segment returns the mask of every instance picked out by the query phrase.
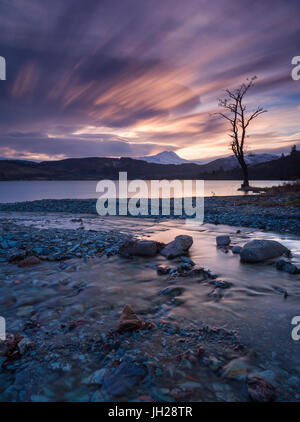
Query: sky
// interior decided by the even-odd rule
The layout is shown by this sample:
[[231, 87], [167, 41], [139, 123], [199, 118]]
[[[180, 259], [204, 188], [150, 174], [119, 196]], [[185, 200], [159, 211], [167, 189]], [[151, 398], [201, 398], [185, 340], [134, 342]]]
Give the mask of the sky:
[[300, 56], [300, 0], [140, 0], [0, 0], [0, 55], [6, 59], [6, 80], [0, 81], [0, 157], [39, 160], [54, 160], [72, 157], [107, 156], [114, 157], [136, 157], [155, 154], [165, 150], [177, 152], [182, 158], [193, 160], [205, 160], [230, 154], [227, 121], [217, 116], [219, 99], [227, 88], [234, 88], [256, 74], [257, 80], [247, 99], [248, 111], [260, 105], [269, 111], [251, 123], [247, 139], [248, 152], [287, 152], [293, 144], [300, 144], [300, 81], [294, 81], [291, 76], [293, 56]]

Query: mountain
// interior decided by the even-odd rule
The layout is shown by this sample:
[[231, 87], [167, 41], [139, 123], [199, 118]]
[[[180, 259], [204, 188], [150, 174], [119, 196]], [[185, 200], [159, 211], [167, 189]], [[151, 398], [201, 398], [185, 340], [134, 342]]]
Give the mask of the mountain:
[[[239, 167], [239, 163], [234, 155], [226, 157], [217, 159], [207, 163], [208, 168], [212, 171], [225, 170], [230, 170]], [[245, 156], [245, 160], [249, 167], [251, 166], [278, 159], [280, 156], [276, 154], [267, 154], [269, 153], [256, 154], [252, 153]]]
[[[201, 161], [197, 160], [193, 161], [184, 159], [178, 156], [175, 152], [171, 151], [163, 151], [163, 152], [150, 156], [139, 157], [135, 159], [145, 161], [149, 163], [161, 164], [166, 165], [176, 165], [187, 164], [192, 163], [202, 165]], [[220, 169], [229, 170], [239, 166], [237, 159], [233, 155], [226, 157], [220, 158], [206, 163], [211, 167], [212, 171]], [[271, 161], [280, 157], [276, 154], [270, 154], [266, 153], [258, 154], [251, 153], [251, 154], [246, 155], [245, 160], [249, 166], [259, 164], [265, 162]]]
[[246, 163], [250, 166], [275, 160], [280, 158], [280, 154], [263, 153], [259, 154], [249, 153], [251, 154], [246, 155]]
[[[157, 164], [129, 158], [106, 158], [92, 157], [90, 158], [67, 159], [56, 161], [46, 161], [38, 163], [32, 162], [22, 162], [14, 160], [6, 160], [0, 161], [0, 180], [95, 180], [108, 179], [115, 180], [119, 178], [119, 172], [127, 172], [129, 179], [142, 179], [146, 180], [157, 179], [193, 179], [216, 180], [242, 180], [242, 173], [240, 167], [235, 167], [229, 170], [225, 170], [224, 167], [216, 167], [215, 162], [199, 165], [192, 163], [176, 164]], [[300, 152], [297, 151], [292, 154], [278, 159], [254, 165], [249, 167], [249, 174], [250, 180], [287, 180], [300, 179]]]
[[149, 156], [139, 157], [135, 159], [145, 161], [151, 163], [169, 165], [169, 164], [178, 165], [186, 163], [190, 163], [191, 161], [183, 159], [176, 154], [175, 152], [171, 151], [164, 151], [155, 155]]

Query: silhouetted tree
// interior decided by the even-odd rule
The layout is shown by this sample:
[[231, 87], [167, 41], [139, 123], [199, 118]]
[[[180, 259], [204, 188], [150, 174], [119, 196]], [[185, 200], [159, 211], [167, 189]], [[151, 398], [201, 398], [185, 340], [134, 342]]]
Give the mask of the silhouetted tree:
[[291, 151], [290, 154], [291, 156], [295, 155], [296, 151], [297, 153], [297, 148], [295, 144], [291, 147]]
[[256, 75], [236, 89], [231, 90], [227, 88], [225, 97], [223, 99], [219, 99], [219, 106], [225, 109], [224, 113], [216, 113], [230, 122], [230, 136], [232, 139], [230, 146], [242, 169], [243, 175], [243, 183], [241, 187], [245, 188], [249, 187], [248, 167], [245, 161], [245, 142], [247, 130], [251, 121], [253, 120], [263, 113], [268, 112], [261, 107], [258, 107], [254, 112], [247, 113], [247, 107], [244, 103], [244, 98], [250, 88], [253, 87]]

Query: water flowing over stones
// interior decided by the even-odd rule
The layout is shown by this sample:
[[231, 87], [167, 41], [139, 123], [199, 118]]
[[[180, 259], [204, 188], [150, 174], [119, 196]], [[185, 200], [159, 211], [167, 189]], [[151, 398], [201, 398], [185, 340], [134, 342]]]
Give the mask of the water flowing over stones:
[[[245, 229], [239, 236], [236, 230], [218, 226], [188, 229], [183, 222], [158, 222], [116, 219], [116, 231], [111, 220], [101, 221], [94, 226], [89, 225], [89, 217], [83, 217], [85, 230], [77, 226], [81, 221], [72, 222], [68, 230], [66, 221], [54, 216], [63, 223], [56, 228], [17, 225], [7, 220], [0, 227], [0, 236], [4, 244], [0, 246], [1, 267], [0, 276], [0, 315], [7, 316], [9, 345], [0, 342], [0, 401], [176, 401], [242, 401], [299, 400], [299, 371], [296, 363], [297, 355], [289, 350], [281, 351], [282, 344], [271, 345], [256, 330], [256, 325], [267, 326], [261, 318], [261, 310], [265, 316], [266, 298], [271, 308], [274, 303], [280, 302], [282, 311], [278, 324], [285, 323], [286, 314], [290, 317], [291, 304], [297, 305], [299, 275], [276, 271], [275, 263], [268, 265], [240, 265], [239, 257], [228, 253], [226, 257], [216, 245], [216, 235], [229, 232], [233, 244], [242, 244], [254, 236], [252, 231]], [[119, 247], [128, 241], [135, 243], [137, 238], [173, 240], [178, 233], [193, 234], [192, 260], [184, 255], [169, 262], [159, 252], [149, 257], [125, 260], [118, 253]], [[18, 252], [41, 259], [41, 265], [19, 268], [17, 258], [10, 263], [8, 257]], [[288, 289], [291, 300], [278, 297], [285, 294], [283, 287]], [[300, 263], [296, 252], [288, 263]], [[277, 338], [276, 324], [269, 325]], [[244, 314], [237, 314], [242, 303]], [[291, 251], [298, 244], [291, 241]], [[288, 235], [282, 241], [289, 245]], [[151, 245], [147, 241], [144, 251]], [[272, 317], [267, 322], [278, 321]], [[260, 300], [263, 307], [256, 307]], [[269, 236], [261, 231], [260, 236]], [[236, 314], [230, 318], [231, 310]], [[257, 271], [261, 277], [256, 280]], [[203, 268], [211, 268], [212, 273]]]

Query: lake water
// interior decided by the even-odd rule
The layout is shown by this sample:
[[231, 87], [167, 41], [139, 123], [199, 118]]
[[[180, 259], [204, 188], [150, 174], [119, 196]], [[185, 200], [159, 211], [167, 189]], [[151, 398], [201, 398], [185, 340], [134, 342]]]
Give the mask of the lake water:
[[[30, 201], [44, 199], [81, 199], [96, 198], [100, 196], [96, 189], [98, 181], [0, 181], [0, 203]], [[205, 196], [229, 196], [242, 194], [238, 189], [241, 185], [241, 181], [233, 180], [209, 180], [204, 182], [204, 192]], [[286, 183], [283, 181], [256, 181], [251, 184], [256, 187], [269, 187]], [[171, 196], [178, 197], [187, 197], [195, 195], [195, 183], [192, 187], [184, 190], [184, 194], [179, 190], [175, 191]], [[151, 195], [150, 186], [150, 181], [146, 181], [149, 191], [149, 198], [156, 195]], [[118, 181], [115, 181], [116, 190], [118, 193]]]

